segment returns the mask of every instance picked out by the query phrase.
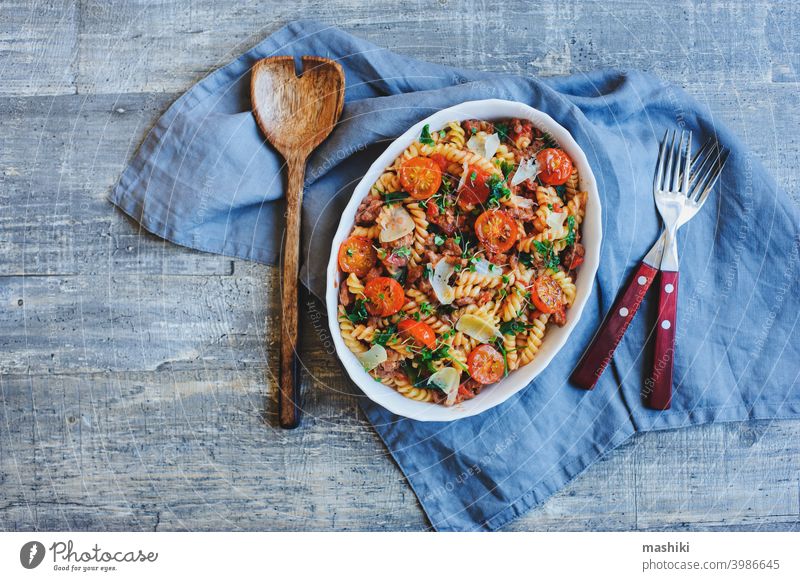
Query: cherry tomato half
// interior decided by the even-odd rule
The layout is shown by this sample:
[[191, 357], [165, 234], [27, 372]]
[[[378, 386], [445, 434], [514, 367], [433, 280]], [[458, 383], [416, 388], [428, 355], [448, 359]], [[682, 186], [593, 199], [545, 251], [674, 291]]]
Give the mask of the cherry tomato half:
[[531, 298], [537, 309], [543, 313], [552, 313], [564, 309], [565, 297], [562, 288], [554, 279], [547, 275], [543, 275], [535, 279], [531, 294]]
[[364, 237], [353, 236], [346, 239], [341, 245], [338, 254], [338, 262], [341, 270], [347, 273], [353, 273], [360, 277], [365, 277], [377, 260], [377, 254], [370, 240]]
[[577, 268], [584, 262], [584, 256], [582, 255], [574, 254], [572, 259], [569, 264], [568, 267], [569, 270], [573, 270]]
[[421, 347], [426, 347], [430, 349], [434, 349], [436, 344], [435, 332], [429, 325], [424, 322], [415, 320], [407, 317], [398, 324], [398, 332], [401, 337], [406, 338], [412, 338], [417, 345]]
[[437, 192], [441, 184], [442, 178], [442, 171], [437, 162], [432, 159], [424, 157], [414, 157], [403, 162], [399, 169], [398, 175], [401, 184], [403, 188], [412, 198], [420, 200], [429, 198]]
[[398, 312], [402, 307], [404, 303], [404, 292], [402, 287], [395, 279], [388, 277], [378, 277], [366, 283], [364, 293], [367, 300], [366, 305], [366, 309], [370, 315], [384, 317], [392, 315]]
[[490, 175], [481, 169], [471, 165], [467, 165], [467, 176], [462, 187], [458, 193], [458, 200], [459, 206], [463, 209], [467, 209], [473, 205], [482, 204], [488, 199], [489, 193], [489, 188], [487, 184]]
[[441, 154], [434, 154], [430, 158], [438, 165], [442, 172], [449, 166], [449, 163], [445, 156]]
[[470, 352], [467, 362], [470, 376], [479, 383], [486, 384], [494, 383], [500, 380], [504, 376], [505, 368], [503, 357], [498, 351], [489, 345], [484, 344], [477, 347]]
[[501, 253], [510, 249], [517, 242], [518, 230], [516, 222], [505, 212], [501, 210], [489, 210], [480, 215], [475, 223], [475, 231], [479, 240], [484, 246], [488, 250], [493, 253]]
[[541, 172], [538, 177], [545, 184], [554, 186], [564, 184], [569, 178], [572, 172], [573, 166], [572, 161], [566, 153], [562, 150], [554, 148], [548, 148], [540, 151], [537, 155], [537, 159]]

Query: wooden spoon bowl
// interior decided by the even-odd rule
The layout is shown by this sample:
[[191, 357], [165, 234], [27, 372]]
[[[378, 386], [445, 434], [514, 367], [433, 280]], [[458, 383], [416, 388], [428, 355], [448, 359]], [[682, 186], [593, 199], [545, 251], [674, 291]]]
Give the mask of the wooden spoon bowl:
[[288, 165], [286, 234], [284, 244], [282, 274], [282, 323], [279, 389], [278, 393], [280, 426], [294, 429], [299, 423], [300, 413], [296, 350], [298, 318], [297, 289], [299, 262], [300, 223], [305, 167], [308, 156], [330, 133], [340, 117], [344, 101], [345, 76], [340, 65], [329, 59], [313, 56], [301, 56], [302, 69], [300, 76], [296, 75], [294, 58], [290, 56], [277, 56], [258, 61], [252, 69], [251, 88], [251, 102], [254, 115], [263, 134], [285, 159]]

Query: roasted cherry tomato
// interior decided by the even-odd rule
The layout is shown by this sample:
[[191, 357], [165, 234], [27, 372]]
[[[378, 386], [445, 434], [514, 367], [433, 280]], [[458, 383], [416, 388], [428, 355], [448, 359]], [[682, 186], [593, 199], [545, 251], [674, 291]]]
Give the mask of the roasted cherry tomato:
[[434, 349], [436, 344], [435, 332], [429, 325], [424, 322], [415, 320], [407, 317], [398, 324], [398, 332], [401, 337], [406, 338], [412, 338], [419, 347], [426, 347], [430, 349]]
[[477, 347], [470, 352], [467, 362], [470, 376], [475, 380], [483, 384], [489, 384], [497, 382], [503, 377], [505, 370], [505, 366], [503, 356], [495, 349], [489, 345], [485, 344]]
[[487, 250], [493, 253], [503, 253], [510, 249], [517, 242], [518, 230], [516, 222], [505, 212], [501, 210], [489, 210], [480, 215], [475, 223], [475, 231], [478, 238]]
[[364, 277], [377, 261], [377, 254], [370, 240], [366, 238], [357, 236], [353, 236], [346, 239], [341, 245], [338, 254], [338, 262], [342, 271], [355, 274], [359, 277]]
[[540, 151], [537, 155], [537, 159], [541, 172], [538, 177], [544, 184], [554, 186], [564, 184], [569, 178], [572, 172], [573, 166], [572, 161], [566, 153], [562, 150], [554, 148], [548, 148]]
[[449, 163], [445, 156], [441, 154], [434, 154], [429, 158], [436, 162], [440, 169], [444, 172], [449, 165]]
[[568, 270], [573, 270], [577, 268], [584, 262], [584, 256], [582, 255], [574, 254], [568, 266]]
[[364, 293], [367, 300], [366, 305], [366, 309], [370, 315], [384, 317], [392, 315], [398, 312], [402, 307], [404, 303], [404, 292], [402, 287], [395, 279], [388, 277], [378, 277], [366, 283]]
[[564, 309], [565, 296], [561, 287], [554, 279], [545, 274], [537, 278], [534, 282], [531, 294], [532, 300], [537, 309], [543, 313], [550, 314]]
[[484, 171], [472, 165], [467, 165], [467, 176], [462, 187], [458, 193], [458, 201], [459, 205], [462, 209], [466, 209], [474, 205], [483, 204], [487, 199], [489, 195], [489, 189], [487, 182], [490, 176]]
[[412, 198], [420, 200], [429, 198], [437, 192], [441, 184], [442, 178], [442, 171], [439, 165], [432, 159], [424, 157], [414, 157], [403, 162], [398, 172], [400, 182], [403, 188]]

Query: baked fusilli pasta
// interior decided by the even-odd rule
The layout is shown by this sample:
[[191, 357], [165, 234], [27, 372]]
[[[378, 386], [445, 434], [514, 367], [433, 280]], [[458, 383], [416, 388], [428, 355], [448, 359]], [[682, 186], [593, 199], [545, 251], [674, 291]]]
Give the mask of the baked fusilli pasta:
[[414, 400], [452, 405], [476, 396], [483, 388], [535, 359], [550, 325], [565, 325], [567, 309], [575, 302], [577, 269], [583, 260], [580, 227], [586, 212], [587, 193], [580, 190], [580, 177], [569, 156], [548, 136], [523, 119], [507, 119], [497, 122], [473, 120], [448, 123], [436, 132], [428, 128], [382, 173], [358, 208], [351, 236], [342, 243], [338, 256], [340, 269], [346, 274], [340, 288], [339, 323], [344, 341], [375, 379]]

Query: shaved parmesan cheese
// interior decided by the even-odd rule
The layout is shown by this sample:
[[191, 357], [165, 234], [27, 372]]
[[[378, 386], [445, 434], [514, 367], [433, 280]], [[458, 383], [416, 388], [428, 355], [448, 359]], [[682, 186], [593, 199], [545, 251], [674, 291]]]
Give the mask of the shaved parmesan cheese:
[[460, 383], [460, 372], [454, 368], [450, 367], [446, 367], [434, 373], [429, 379], [428, 382], [443, 391], [448, 396], [444, 405], [452, 405], [455, 401]]
[[510, 199], [511, 205], [521, 208], [532, 208], [534, 204], [534, 200], [525, 197], [514, 194], [511, 194]]
[[499, 136], [495, 133], [488, 135], [484, 133], [480, 133], [472, 136], [466, 144], [469, 149], [488, 160], [491, 160], [494, 156], [500, 144]]
[[377, 221], [381, 227], [379, 238], [380, 242], [391, 242], [405, 236], [414, 230], [415, 225], [412, 217], [402, 205], [398, 204], [393, 204], [382, 209]]
[[457, 192], [461, 191], [466, 182], [468, 174], [468, 169], [469, 165], [467, 160], [465, 159], [462, 166], [462, 174], [458, 185], [456, 189]]
[[482, 275], [488, 275], [495, 276], [499, 277], [502, 273], [502, 269], [485, 259], [481, 257], [473, 264], [475, 272]]
[[387, 353], [384, 347], [379, 344], [375, 344], [366, 352], [356, 354], [365, 371], [370, 371], [387, 360]]
[[502, 338], [502, 335], [497, 328], [484, 319], [472, 314], [465, 314], [456, 322], [456, 330], [461, 332], [477, 340], [482, 343], [486, 343], [495, 337]]
[[546, 218], [546, 222], [550, 230], [548, 233], [550, 239], [555, 240], [566, 237], [568, 233], [567, 229], [564, 224], [567, 217], [567, 212], [549, 212]]
[[431, 285], [436, 296], [440, 303], [444, 305], [452, 303], [455, 298], [455, 293], [454, 288], [449, 285], [449, 280], [455, 271], [455, 266], [448, 263], [444, 258], [439, 260], [434, 269], [431, 279]]
[[512, 186], [517, 185], [528, 179], [534, 179], [539, 174], [541, 170], [537, 161], [536, 158], [529, 158], [529, 159], [522, 161], [516, 171], [511, 181]]

